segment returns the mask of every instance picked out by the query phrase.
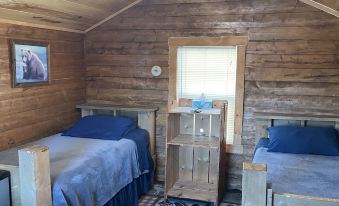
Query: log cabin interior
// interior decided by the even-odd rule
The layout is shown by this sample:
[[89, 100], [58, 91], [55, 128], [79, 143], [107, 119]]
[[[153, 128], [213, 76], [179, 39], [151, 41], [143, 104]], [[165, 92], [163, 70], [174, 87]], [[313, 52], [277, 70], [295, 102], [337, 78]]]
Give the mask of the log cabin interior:
[[190, 205], [299, 206], [339, 206], [339, 0], [104, 0], [100, 1], [80, 0], [0, 0], [0, 205], [59, 206], [138, 206]]

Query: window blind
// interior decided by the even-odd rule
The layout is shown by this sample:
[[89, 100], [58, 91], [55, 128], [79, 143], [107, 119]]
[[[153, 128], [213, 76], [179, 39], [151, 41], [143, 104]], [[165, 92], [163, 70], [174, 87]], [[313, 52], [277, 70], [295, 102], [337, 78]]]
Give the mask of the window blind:
[[235, 96], [236, 86], [237, 49], [236, 46], [186, 46], [182, 47], [178, 47], [177, 54], [177, 99], [182, 98], [198, 99], [203, 92], [207, 99], [218, 100], [228, 100], [228, 118], [226, 124], [227, 130], [226, 139], [228, 143], [232, 143], [234, 136]]

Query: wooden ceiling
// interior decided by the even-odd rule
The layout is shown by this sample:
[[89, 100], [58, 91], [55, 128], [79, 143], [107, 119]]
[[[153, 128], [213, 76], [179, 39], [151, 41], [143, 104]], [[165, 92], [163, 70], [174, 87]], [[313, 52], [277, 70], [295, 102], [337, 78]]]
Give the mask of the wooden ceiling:
[[85, 33], [91, 30], [129, 8], [140, 2], [142, 0], [95, 0], [97, 1], [89, 0], [0, 0], [0, 22], [30, 26], [51, 29], [81, 33]]
[[[43, 28], [66, 31], [80, 33], [85, 33], [93, 29], [117, 15], [131, 7], [142, 1], [143, 0], [61, 0], [0, 0], [0, 23], [8, 23]], [[305, 3], [322, 10], [335, 16], [339, 17], [339, 0], [299, 0]]]
[[339, 17], [339, 0], [299, 0], [307, 4], [324, 11], [337, 17]]

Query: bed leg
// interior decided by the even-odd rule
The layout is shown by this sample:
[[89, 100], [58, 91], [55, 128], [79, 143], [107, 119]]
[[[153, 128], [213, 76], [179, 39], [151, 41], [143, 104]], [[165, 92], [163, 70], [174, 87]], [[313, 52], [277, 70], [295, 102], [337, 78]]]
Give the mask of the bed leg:
[[265, 164], [258, 164], [244, 163], [243, 166], [242, 188], [242, 206], [266, 206], [267, 190], [267, 184], [266, 180], [267, 172], [267, 168]]
[[19, 163], [21, 195], [21, 202], [26, 205], [39, 206], [52, 206], [51, 190], [50, 175], [50, 171], [49, 152], [48, 147], [42, 146], [32, 146], [19, 150]]
[[269, 206], [273, 206], [273, 192], [271, 188], [269, 189], [267, 189], [267, 196], [266, 205]]

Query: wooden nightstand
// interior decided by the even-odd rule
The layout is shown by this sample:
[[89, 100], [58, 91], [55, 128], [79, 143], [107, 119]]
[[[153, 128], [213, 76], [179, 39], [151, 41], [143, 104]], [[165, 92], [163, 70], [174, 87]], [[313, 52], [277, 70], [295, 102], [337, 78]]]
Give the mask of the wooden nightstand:
[[214, 202], [217, 206], [222, 197], [224, 190], [225, 167], [223, 163], [224, 151], [224, 136], [225, 114], [227, 114], [227, 103], [223, 109], [216, 108], [203, 110], [199, 113], [191, 112], [192, 108], [186, 107], [178, 107], [169, 111], [167, 122], [166, 155], [166, 174], [165, 191], [167, 196], [182, 198], [186, 198]]

